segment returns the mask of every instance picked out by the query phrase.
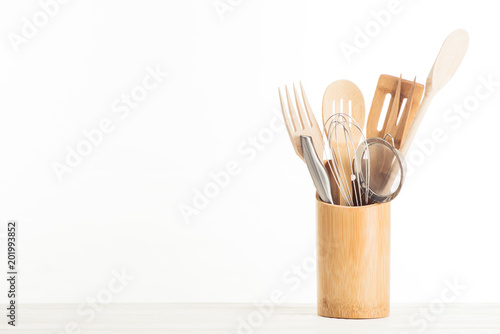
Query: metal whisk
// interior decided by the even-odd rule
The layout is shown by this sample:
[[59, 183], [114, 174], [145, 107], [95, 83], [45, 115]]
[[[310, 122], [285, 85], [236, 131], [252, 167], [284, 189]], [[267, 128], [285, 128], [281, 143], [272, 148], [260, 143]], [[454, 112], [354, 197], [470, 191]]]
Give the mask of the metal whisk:
[[[362, 129], [352, 117], [344, 113], [335, 113], [327, 119], [324, 125], [325, 132], [327, 139], [327, 147], [325, 150], [328, 161], [326, 165], [334, 179], [338, 189], [340, 197], [338, 204], [350, 206], [360, 206], [368, 204], [368, 193], [362, 190], [369, 187], [369, 173], [363, 177], [363, 185], [359, 174], [359, 170], [354, 168], [354, 164], [358, 164], [364, 166], [363, 170], [370, 170], [370, 166], [369, 149], [361, 158], [356, 155], [357, 148], [363, 145], [367, 148], [367, 141]], [[355, 161], [360, 158], [362, 161]]]

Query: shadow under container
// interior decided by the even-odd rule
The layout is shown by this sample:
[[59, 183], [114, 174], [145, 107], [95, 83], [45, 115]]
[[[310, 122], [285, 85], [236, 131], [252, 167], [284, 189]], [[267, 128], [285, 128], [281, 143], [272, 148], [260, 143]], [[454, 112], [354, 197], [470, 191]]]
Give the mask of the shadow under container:
[[390, 202], [357, 207], [334, 205], [322, 202], [316, 194], [317, 222], [318, 289], [318, 315], [326, 317], [360, 319], [389, 317], [390, 309]]

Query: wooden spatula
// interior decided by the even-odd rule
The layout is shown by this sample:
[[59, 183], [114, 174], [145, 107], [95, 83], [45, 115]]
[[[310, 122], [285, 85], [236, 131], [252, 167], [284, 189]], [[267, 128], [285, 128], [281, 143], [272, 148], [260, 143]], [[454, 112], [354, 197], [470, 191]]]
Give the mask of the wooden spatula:
[[[390, 134], [394, 140], [394, 145], [398, 150], [404, 138], [420, 104], [424, 89], [423, 85], [415, 82], [388, 75], [381, 75], [378, 82], [368, 117], [366, 129], [367, 137], [376, 137], [383, 138]], [[387, 94], [392, 95], [389, 105], [381, 130], [377, 129], [380, 119], [385, 99]], [[407, 99], [405, 108], [401, 111], [401, 106], [404, 99]]]

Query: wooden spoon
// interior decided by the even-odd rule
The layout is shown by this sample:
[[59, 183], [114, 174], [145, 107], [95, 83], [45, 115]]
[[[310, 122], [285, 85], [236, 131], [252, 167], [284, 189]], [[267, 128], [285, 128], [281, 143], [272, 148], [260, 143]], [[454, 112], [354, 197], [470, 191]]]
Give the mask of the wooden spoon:
[[402, 144], [400, 151], [403, 155], [406, 155], [433, 97], [452, 77], [458, 68], [464, 57], [468, 47], [469, 40], [468, 33], [462, 29], [458, 29], [451, 33], [444, 42], [432, 67], [427, 79], [424, 93], [424, 97], [418, 109], [415, 117]]
[[[325, 126], [331, 116], [335, 113], [342, 113], [347, 114], [355, 120], [361, 129], [364, 129], [365, 117], [365, 108], [363, 96], [359, 88], [353, 82], [346, 80], [339, 80], [330, 84], [326, 89], [323, 97], [322, 108], [322, 112], [323, 122]], [[341, 170], [343, 174], [345, 188], [348, 188], [352, 195], [351, 173], [352, 161], [350, 161], [347, 151], [352, 149], [350, 145], [357, 147], [361, 134], [354, 129], [351, 129], [352, 137], [352, 144], [342, 140], [343, 136], [339, 136], [339, 141], [335, 143], [329, 142], [330, 147], [339, 147], [337, 154], [340, 158]], [[341, 205], [347, 205], [347, 202], [341, 195], [339, 201]], [[331, 184], [333, 189], [337, 189], [339, 187], [335, 184]], [[329, 128], [325, 128], [326, 134]]]

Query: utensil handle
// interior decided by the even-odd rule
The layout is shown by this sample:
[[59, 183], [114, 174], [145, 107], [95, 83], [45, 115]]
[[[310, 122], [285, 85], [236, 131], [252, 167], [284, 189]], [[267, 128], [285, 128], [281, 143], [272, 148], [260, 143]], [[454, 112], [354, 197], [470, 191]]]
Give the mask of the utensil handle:
[[426, 92], [419, 107], [417, 111], [414, 119], [412, 122], [407, 134], [404, 139], [400, 151], [405, 157], [409, 149], [423, 119], [432, 99], [432, 94]]
[[319, 158], [314, 148], [311, 137], [307, 136], [300, 136], [304, 159], [308, 168], [314, 184], [316, 188], [318, 195], [322, 201], [328, 203], [333, 204], [333, 201], [331, 188], [330, 179], [327, 171], [323, 164]]

